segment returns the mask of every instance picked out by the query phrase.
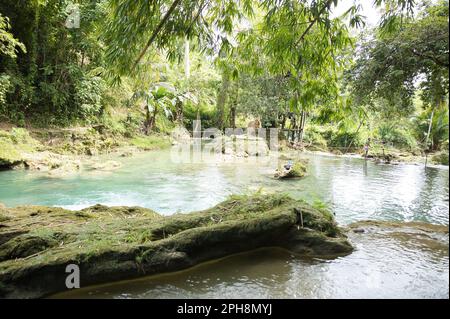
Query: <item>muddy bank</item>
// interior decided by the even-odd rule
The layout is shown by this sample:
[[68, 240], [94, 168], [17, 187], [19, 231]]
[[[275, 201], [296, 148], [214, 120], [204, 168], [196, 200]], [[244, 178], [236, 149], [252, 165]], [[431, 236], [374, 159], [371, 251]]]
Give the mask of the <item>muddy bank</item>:
[[328, 212], [316, 210], [303, 202], [294, 200], [286, 196], [264, 196], [234, 197], [208, 210], [164, 217], [151, 210], [138, 207], [109, 207], [98, 205], [78, 211], [71, 211], [60, 208], [31, 206], [12, 208], [2, 208], [0, 214], [0, 296], [35, 298], [65, 290], [65, 267], [69, 264], [80, 265], [81, 285], [85, 286], [184, 269], [202, 262], [261, 247], [281, 247], [302, 255], [332, 257], [350, 253], [353, 248]]

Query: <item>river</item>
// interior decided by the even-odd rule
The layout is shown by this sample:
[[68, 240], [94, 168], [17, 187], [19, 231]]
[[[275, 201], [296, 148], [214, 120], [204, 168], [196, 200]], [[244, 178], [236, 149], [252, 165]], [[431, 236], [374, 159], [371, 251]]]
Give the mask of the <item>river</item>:
[[[113, 172], [85, 171], [67, 178], [52, 178], [43, 173], [24, 171], [0, 171], [0, 201], [9, 206], [27, 204], [59, 206], [77, 210], [97, 203], [108, 205], [144, 206], [166, 215], [178, 212], [186, 212], [208, 208], [223, 200], [230, 194], [254, 192], [260, 190], [270, 192], [284, 192], [311, 202], [319, 200], [327, 204], [333, 211], [339, 224], [344, 225], [355, 221], [369, 219], [404, 221], [421, 221], [448, 226], [449, 214], [449, 170], [441, 168], [426, 168], [415, 165], [382, 165], [356, 158], [310, 155], [301, 155], [309, 160], [307, 177], [299, 180], [279, 181], [272, 178], [274, 168], [266, 163], [245, 162], [239, 163], [173, 163], [169, 150], [136, 154], [129, 158], [113, 158], [124, 163], [121, 168]], [[267, 249], [228, 257], [217, 261], [206, 263], [185, 271], [95, 287], [89, 287], [61, 295], [63, 297], [122, 298], [234, 298], [449, 298], [448, 237], [439, 243], [422, 240], [413, 236], [392, 236], [384, 234], [373, 234], [366, 236], [351, 233], [350, 238], [357, 249], [351, 255], [332, 260], [304, 259], [279, 249]]]

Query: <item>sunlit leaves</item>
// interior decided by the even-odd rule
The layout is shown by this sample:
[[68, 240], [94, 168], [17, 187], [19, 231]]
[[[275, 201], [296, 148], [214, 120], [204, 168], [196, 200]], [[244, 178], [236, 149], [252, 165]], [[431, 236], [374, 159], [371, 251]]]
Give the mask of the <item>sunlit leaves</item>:
[[[208, 0], [198, 1], [182, 0], [177, 2], [174, 10], [163, 25], [152, 43], [151, 50], [158, 49], [164, 50], [169, 58], [173, 60], [178, 57], [177, 45], [179, 40], [185, 37], [189, 39], [196, 39], [201, 50], [218, 50], [221, 40], [227, 39], [226, 35], [231, 33], [236, 20], [246, 15], [251, 17], [253, 5], [252, 0]], [[121, 75], [128, 75], [132, 72], [138, 71], [133, 69], [133, 63], [138, 57], [141, 51], [169, 8], [176, 1], [160, 0], [149, 1], [141, 0], [112, 0], [109, 4], [109, 14], [104, 35], [104, 40], [107, 45], [106, 60], [115, 73]]]
[[448, 93], [449, 42], [448, 7], [448, 1], [444, 0], [431, 5], [427, 6], [418, 14], [416, 19], [403, 21], [402, 28], [394, 33], [380, 33], [375, 39], [371, 38], [366, 39], [358, 50], [359, 56], [354, 66], [349, 73], [353, 94], [357, 103], [362, 104], [369, 104], [375, 107], [375, 99], [382, 99], [389, 107], [389, 112], [406, 113], [411, 112], [413, 98], [417, 89], [421, 89], [422, 102], [426, 105], [440, 105]]
[[21, 51], [26, 52], [25, 45], [15, 38], [10, 31], [11, 28], [8, 17], [3, 17], [0, 12], [0, 55], [5, 55], [14, 58], [17, 56], [17, 52]]

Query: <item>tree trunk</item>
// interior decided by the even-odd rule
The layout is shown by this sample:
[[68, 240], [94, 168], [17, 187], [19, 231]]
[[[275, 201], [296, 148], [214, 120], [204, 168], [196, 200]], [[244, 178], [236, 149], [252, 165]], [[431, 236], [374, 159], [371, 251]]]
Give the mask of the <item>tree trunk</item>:
[[144, 132], [147, 136], [149, 132], [149, 127], [151, 123], [151, 119], [150, 112], [147, 104], [146, 107], [146, 119], [144, 125]]
[[429, 139], [432, 127], [432, 125], [434, 114], [435, 109], [433, 107], [432, 112], [430, 118], [429, 127], [428, 125], [428, 130], [426, 138], [425, 145], [426, 150], [428, 150], [429, 149], [428, 144]]
[[175, 121], [179, 123], [180, 124], [182, 124], [184, 118], [183, 114], [183, 105], [181, 101], [179, 100], [177, 100], [176, 104], [175, 108], [176, 107]]
[[235, 81], [235, 85], [233, 87], [235, 93], [233, 99], [233, 100], [230, 106], [230, 125], [232, 128], [236, 128], [236, 111], [238, 103], [239, 95], [239, 82], [237, 81]]
[[150, 112], [148, 106], [146, 106], [146, 115], [145, 130], [144, 130], [146, 135], [148, 135], [150, 131], [152, 131], [155, 125], [157, 112], [157, 107], [155, 106], [153, 113], [154, 114], [150, 114]]
[[185, 77], [187, 80], [190, 76], [190, 58], [189, 54], [190, 52], [189, 41], [186, 36], [185, 39], [185, 46], [184, 61], [185, 73]]
[[305, 128], [306, 120], [306, 111], [303, 110], [301, 113], [301, 119], [299, 125], [299, 142], [302, 143], [303, 143], [304, 128]]

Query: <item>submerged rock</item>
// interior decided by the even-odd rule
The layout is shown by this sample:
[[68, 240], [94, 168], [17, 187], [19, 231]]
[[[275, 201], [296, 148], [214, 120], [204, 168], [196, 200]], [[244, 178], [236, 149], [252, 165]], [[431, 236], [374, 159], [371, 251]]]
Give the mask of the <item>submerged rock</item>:
[[0, 230], [0, 297], [39, 297], [66, 290], [65, 282], [67, 274], [64, 269], [69, 263], [80, 266], [81, 282], [83, 286], [184, 269], [204, 261], [262, 247], [283, 247], [301, 255], [333, 257], [350, 253], [353, 249], [331, 215], [313, 208], [304, 202], [279, 195], [259, 195], [234, 197], [212, 208], [203, 211], [164, 217], [148, 209], [137, 207], [107, 207], [99, 204], [79, 211], [71, 211], [56, 207], [26, 206], [8, 209], [8, 219], [2, 222]]
[[380, 221], [370, 220], [366, 220], [353, 223], [348, 225], [348, 229], [361, 236], [369, 236], [373, 235], [382, 236], [387, 236], [394, 239], [411, 243], [417, 242], [419, 245], [425, 245], [430, 247], [435, 246], [444, 247], [448, 252], [449, 236], [449, 230], [448, 226], [438, 225], [421, 222]]
[[115, 170], [121, 167], [123, 165], [119, 162], [111, 160], [104, 162], [94, 163], [92, 166], [93, 169], [100, 170], [108, 171]]

